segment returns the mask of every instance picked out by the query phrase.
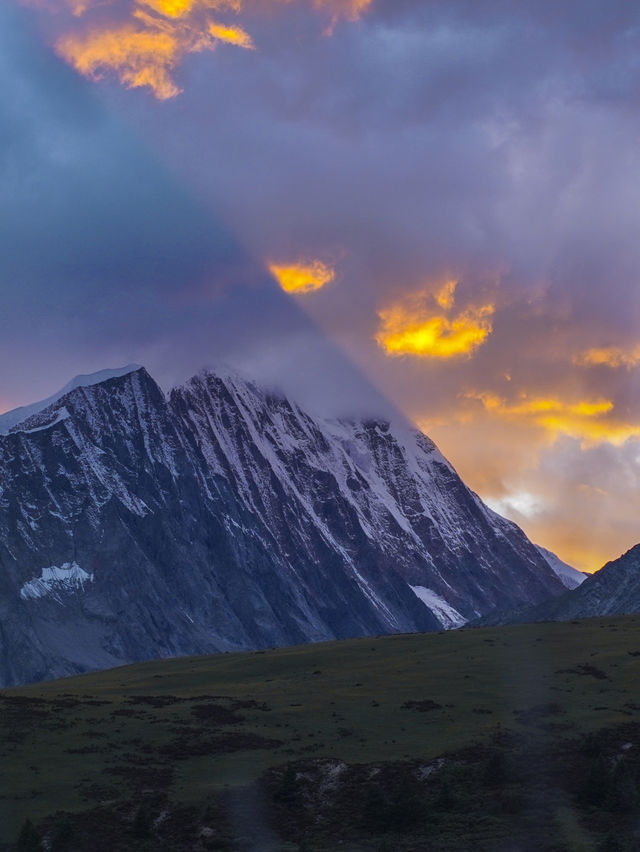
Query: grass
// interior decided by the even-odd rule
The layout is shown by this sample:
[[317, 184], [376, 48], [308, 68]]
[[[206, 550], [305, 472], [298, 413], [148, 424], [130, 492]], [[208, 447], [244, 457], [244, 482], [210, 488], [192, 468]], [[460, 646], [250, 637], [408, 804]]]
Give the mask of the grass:
[[[600, 731], [626, 731], [633, 738], [640, 711], [640, 617], [623, 617], [346, 641], [259, 652], [152, 662], [0, 692], [0, 843], [12, 844], [26, 818], [46, 830], [55, 812], [116, 814], [121, 829], [143, 819], [133, 803], [148, 802], [154, 818], [169, 822], [182, 807], [182, 822], [202, 826], [209, 808], [220, 826], [188, 848], [236, 848], [238, 825], [247, 824], [247, 813], [263, 812], [264, 849], [334, 848], [338, 820], [344, 827], [341, 849], [373, 849], [353, 811], [368, 794], [372, 814], [380, 796], [387, 804], [390, 827], [404, 838], [391, 841], [391, 848], [409, 848], [419, 829], [403, 830], [401, 804], [393, 815], [393, 788], [408, 784], [422, 806], [438, 816], [439, 848], [502, 848], [491, 843], [507, 843], [512, 820], [547, 826], [548, 834], [562, 839], [563, 849], [597, 849], [613, 823], [607, 814], [598, 816], [597, 803], [577, 808], [571, 780], [561, 784], [561, 798], [540, 817], [517, 803], [537, 785], [536, 806], [545, 809], [544, 788], [550, 778], [536, 769], [502, 780], [498, 796], [489, 777], [501, 773], [494, 754], [505, 754], [512, 763], [542, 753], [560, 774], [563, 761], [588, 771], [583, 747], [565, 745]], [[304, 822], [315, 788], [327, 783], [324, 774], [341, 765], [346, 767], [324, 827]], [[447, 783], [455, 792], [467, 789], [466, 814], [475, 814], [466, 825], [460, 800], [449, 814], [446, 807]], [[425, 794], [411, 786], [426, 766], [435, 779]], [[610, 762], [614, 740], [600, 733], [597, 746]], [[145, 848], [144, 826], [126, 848]], [[314, 801], [313, 812], [322, 812], [323, 801]], [[251, 800], [258, 788], [265, 801]], [[176, 838], [166, 848], [183, 848]]]

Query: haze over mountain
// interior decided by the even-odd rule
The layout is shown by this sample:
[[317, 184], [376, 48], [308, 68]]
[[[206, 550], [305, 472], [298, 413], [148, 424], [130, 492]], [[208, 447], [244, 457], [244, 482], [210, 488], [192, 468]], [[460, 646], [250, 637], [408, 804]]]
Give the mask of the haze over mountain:
[[144, 368], [134, 366], [74, 380], [64, 392], [26, 410], [27, 418], [16, 424], [13, 413], [0, 419], [0, 528], [0, 684], [42, 679], [147, 658], [270, 646], [361, 635], [442, 629], [496, 609], [541, 602], [565, 588], [544, 557], [518, 527], [486, 507], [465, 485], [428, 437], [406, 425], [373, 420], [319, 420], [282, 396], [235, 376], [203, 372], [165, 396]]

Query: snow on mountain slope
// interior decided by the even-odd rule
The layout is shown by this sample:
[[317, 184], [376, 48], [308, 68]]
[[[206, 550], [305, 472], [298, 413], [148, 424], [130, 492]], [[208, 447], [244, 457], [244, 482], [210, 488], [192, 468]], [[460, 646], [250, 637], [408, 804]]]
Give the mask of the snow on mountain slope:
[[363, 557], [362, 548], [367, 544], [407, 582], [427, 585], [467, 617], [499, 605], [504, 595], [528, 596], [527, 588], [543, 597], [560, 589], [545, 561], [515, 525], [496, 515], [468, 490], [428, 437], [402, 423], [393, 425], [382, 421], [320, 421], [277, 393], [270, 393], [236, 377], [224, 377], [204, 373], [172, 392], [170, 401], [183, 417], [184, 431], [193, 430], [199, 448], [216, 471], [232, 482], [250, 511], [261, 517], [267, 527], [277, 529], [283, 498], [269, 483], [277, 481], [286, 493], [285, 505], [294, 505], [333, 550], [339, 551], [347, 564], [363, 563], [362, 573], [369, 580], [374, 569]]
[[53, 595], [59, 603], [63, 603], [62, 594], [82, 590], [86, 582], [93, 582], [93, 575], [89, 574], [74, 562], [64, 564], [60, 567], [52, 566], [42, 569], [40, 577], [35, 577], [23, 585], [20, 590], [20, 596], [25, 600], [32, 598], [40, 598], [46, 595]]
[[586, 579], [588, 575], [577, 570], [560, 559], [552, 552], [536, 544], [537, 551], [538, 550], [567, 589], [574, 589], [581, 585]]
[[421, 586], [410, 586], [416, 595], [437, 617], [445, 629], [460, 627], [466, 623], [466, 619], [462, 616], [442, 598], [431, 590]]
[[[429, 439], [406, 424], [372, 420], [321, 420], [282, 396], [231, 374], [201, 373], [166, 397], [143, 368], [125, 368], [93, 382], [82, 381], [31, 410], [0, 438], [0, 684], [32, 680], [152, 657], [263, 647], [351, 636], [439, 629], [496, 609], [538, 602], [561, 592], [563, 587], [543, 557], [515, 525], [492, 512], [465, 485]], [[39, 566], [76, 566], [85, 573], [80, 594], [44, 594], [50, 579]], [[67, 578], [67, 588], [76, 588], [76, 574]]]
[[66, 384], [61, 390], [44, 400], [8, 411], [0, 415], [0, 435], [5, 435], [21, 423], [48, 408], [68, 393], [79, 387], [89, 387], [103, 382], [113, 378], [117, 378], [140, 369], [139, 365], [131, 364], [125, 367], [117, 369], [106, 369], [91, 374], [79, 375]]

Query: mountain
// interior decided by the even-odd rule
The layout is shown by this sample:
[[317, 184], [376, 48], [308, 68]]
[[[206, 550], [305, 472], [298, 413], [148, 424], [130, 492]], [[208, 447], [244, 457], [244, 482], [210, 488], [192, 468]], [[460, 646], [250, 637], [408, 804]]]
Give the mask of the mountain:
[[139, 369], [140, 365], [132, 364], [119, 369], [107, 369], [91, 374], [77, 376], [68, 383], [58, 392], [44, 400], [25, 406], [17, 408], [0, 415], [0, 435], [5, 435], [15, 430], [16, 427], [51, 406], [64, 396], [77, 388], [92, 386], [112, 378], [120, 377]]
[[536, 544], [537, 549], [567, 589], [574, 589], [581, 585], [586, 579], [588, 575], [574, 568], [563, 561], [555, 554], [547, 549]]
[[25, 410], [26, 418], [4, 415], [5, 434], [0, 436], [0, 685], [27, 682], [152, 658], [274, 646], [345, 637], [442, 629], [496, 609], [537, 603], [562, 592], [563, 587], [546, 560], [518, 527], [490, 510], [465, 485], [427, 436], [405, 425], [373, 420], [321, 420], [280, 395], [233, 375], [203, 372], [165, 396], [144, 368], [132, 367], [72, 382], [65, 392]]
[[609, 562], [597, 572], [588, 576], [580, 586], [556, 598], [537, 605], [523, 607], [515, 611], [498, 612], [479, 619], [473, 624], [484, 625], [497, 625], [546, 621], [566, 621], [582, 618], [640, 613], [640, 543], [617, 559]]

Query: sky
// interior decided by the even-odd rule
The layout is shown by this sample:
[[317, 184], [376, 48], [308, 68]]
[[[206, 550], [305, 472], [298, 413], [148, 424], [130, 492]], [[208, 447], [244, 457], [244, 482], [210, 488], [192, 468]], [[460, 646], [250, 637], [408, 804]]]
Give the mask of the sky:
[[627, 0], [520, 0], [10, 0], [0, 5], [0, 288], [0, 412], [48, 395], [77, 374], [133, 362], [143, 363], [166, 389], [207, 365], [230, 362], [262, 381], [276, 383], [322, 413], [372, 415], [393, 404], [432, 437], [469, 485], [494, 508], [518, 522], [530, 537], [580, 569], [593, 570], [640, 541], [640, 6]]

